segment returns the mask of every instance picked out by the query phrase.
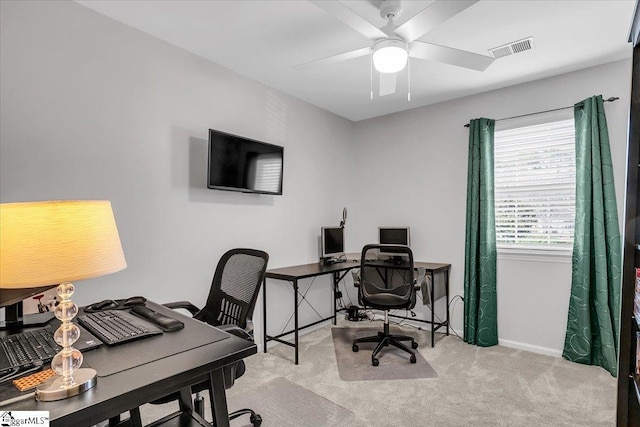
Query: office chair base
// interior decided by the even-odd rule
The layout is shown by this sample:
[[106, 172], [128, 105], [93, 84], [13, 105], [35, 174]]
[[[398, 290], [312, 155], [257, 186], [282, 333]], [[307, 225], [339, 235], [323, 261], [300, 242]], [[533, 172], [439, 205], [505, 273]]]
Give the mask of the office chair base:
[[240, 409], [229, 414], [229, 419], [232, 420], [242, 415], [246, 414], [250, 414], [250, 422], [252, 423], [253, 427], [260, 427], [262, 423], [262, 419], [261, 416], [250, 409]]
[[389, 323], [384, 323], [384, 332], [378, 332], [378, 335], [353, 339], [352, 350], [354, 352], [358, 352], [359, 348], [358, 343], [369, 342], [374, 342], [378, 343], [372, 354], [372, 366], [379, 366], [379, 361], [376, 356], [380, 353], [383, 348], [391, 345], [410, 354], [410, 363], [416, 363], [417, 359], [414, 351], [410, 349], [400, 341], [411, 341], [411, 345], [412, 349], [417, 349], [418, 345], [413, 337], [401, 335], [391, 335], [389, 332]]
[[[262, 422], [261, 416], [250, 409], [246, 408], [244, 409], [237, 410], [229, 414], [229, 420], [232, 420], [246, 414], [250, 414], [250, 421], [253, 427], [260, 427]], [[199, 394], [201, 393], [196, 393], [194, 400], [194, 411], [200, 416], [204, 418], [204, 398]]]

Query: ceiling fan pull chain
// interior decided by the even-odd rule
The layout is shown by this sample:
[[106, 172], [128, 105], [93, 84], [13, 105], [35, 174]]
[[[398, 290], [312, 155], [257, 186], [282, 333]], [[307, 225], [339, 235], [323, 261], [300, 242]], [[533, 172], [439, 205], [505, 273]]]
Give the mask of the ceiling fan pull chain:
[[411, 76], [410, 69], [410, 58], [411, 57], [407, 58], [407, 64], [408, 82], [408, 102], [411, 101], [410, 88], [410, 74]]
[[370, 57], [370, 100], [373, 100], [373, 52], [372, 50]]

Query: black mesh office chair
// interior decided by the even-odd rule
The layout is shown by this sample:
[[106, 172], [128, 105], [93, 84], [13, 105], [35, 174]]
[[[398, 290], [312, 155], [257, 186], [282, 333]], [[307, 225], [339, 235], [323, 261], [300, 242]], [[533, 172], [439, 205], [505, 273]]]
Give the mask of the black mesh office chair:
[[[232, 249], [225, 253], [218, 263], [213, 279], [210, 292], [205, 306], [201, 309], [186, 301], [165, 304], [168, 308], [177, 309], [186, 309], [192, 314], [194, 318], [246, 339], [253, 340], [251, 320], [260, 288], [263, 281], [269, 257], [267, 253], [259, 250], [251, 249]], [[230, 388], [236, 379], [245, 373], [245, 363], [241, 360], [224, 369], [224, 376], [225, 388]], [[209, 389], [209, 382], [205, 381], [192, 387], [192, 392], [196, 394], [194, 410], [202, 417], [204, 410], [203, 402], [198, 393]], [[250, 414], [250, 421], [254, 427], [260, 427], [262, 420], [260, 416], [250, 409], [242, 409], [228, 414], [231, 420], [245, 414]], [[152, 402], [154, 404], [162, 404], [180, 399], [178, 392]], [[134, 426], [139, 420], [139, 411], [131, 411], [131, 416]]]
[[[414, 275], [413, 254], [409, 247], [401, 245], [379, 245], [369, 244], [362, 249], [359, 285], [358, 290], [360, 304], [367, 307], [384, 310], [384, 330], [373, 336], [353, 339], [352, 350], [355, 352], [359, 351], [358, 343], [369, 342], [374, 342], [378, 343], [372, 354], [372, 366], [379, 366], [379, 361], [377, 356], [383, 348], [392, 345], [410, 354], [410, 363], [416, 363], [415, 352], [402, 343], [402, 341], [411, 341], [411, 347], [415, 350], [418, 346], [413, 337], [401, 335], [392, 335], [389, 331], [389, 309], [412, 309], [416, 303], [416, 286], [414, 282]], [[389, 254], [385, 256], [380, 253]]]

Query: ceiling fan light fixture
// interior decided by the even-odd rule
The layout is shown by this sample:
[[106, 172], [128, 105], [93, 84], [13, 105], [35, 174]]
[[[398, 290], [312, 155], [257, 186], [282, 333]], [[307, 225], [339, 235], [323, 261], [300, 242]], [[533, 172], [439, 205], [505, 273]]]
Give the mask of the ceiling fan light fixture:
[[406, 65], [408, 57], [408, 52], [407, 45], [402, 39], [382, 39], [376, 43], [373, 48], [373, 63], [376, 70], [382, 73], [395, 73], [401, 71]]

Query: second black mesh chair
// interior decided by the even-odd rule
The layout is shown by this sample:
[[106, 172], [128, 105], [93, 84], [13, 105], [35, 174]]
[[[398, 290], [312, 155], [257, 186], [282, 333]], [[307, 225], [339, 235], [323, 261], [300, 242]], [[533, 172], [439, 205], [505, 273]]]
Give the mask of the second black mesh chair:
[[[216, 268], [206, 305], [201, 309], [186, 301], [165, 304], [168, 308], [177, 309], [186, 309], [192, 314], [194, 318], [246, 339], [253, 339], [251, 320], [257, 299], [260, 287], [263, 282], [269, 256], [266, 252], [253, 249], [231, 249], [221, 257]], [[230, 388], [236, 379], [245, 373], [245, 365], [242, 360], [224, 369], [225, 388]], [[194, 409], [203, 417], [203, 401], [199, 398], [197, 393], [209, 389], [209, 384], [207, 380], [192, 387], [192, 392], [197, 395]], [[244, 414], [249, 414], [251, 423], [256, 427], [260, 426], [262, 420], [260, 416], [250, 409], [242, 409], [229, 414], [229, 418], [233, 419]], [[175, 393], [150, 403], [161, 404], [175, 400], [179, 400], [179, 394]]]
[[[400, 349], [410, 354], [410, 363], [417, 363], [415, 353], [412, 349], [416, 349], [418, 345], [413, 337], [401, 335], [391, 335], [389, 328], [389, 309], [412, 309], [416, 303], [416, 286], [414, 282], [414, 268], [412, 251], [408, 246], [396, 245], [371, 245], [364, 246], [361, 256], [360, 283], [358, 288], [360, 304], [370, 308], [384, 310], [384, 325], [383, 330], [374, 336], [353, 339], [352, 349], [355, 353], [359, 351], [358, 343], [369, 342], [378, 343], [372, 354], [372, 366], [379, 366], [378, 355], [384, 347], [391, 345]], [[394, 254], [390, 259], [380, 259], [380, 252]], [[401, 341], [411, 341], [411, 349], [404, 345]]]

